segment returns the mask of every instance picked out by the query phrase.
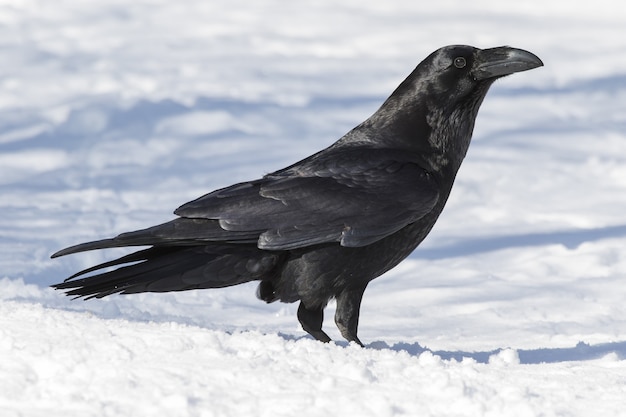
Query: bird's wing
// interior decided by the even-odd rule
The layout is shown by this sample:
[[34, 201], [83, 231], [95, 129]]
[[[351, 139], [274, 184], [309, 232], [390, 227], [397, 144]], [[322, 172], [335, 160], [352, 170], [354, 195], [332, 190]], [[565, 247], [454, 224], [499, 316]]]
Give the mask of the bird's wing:
[[404, 154], [394, 151], [353, 149], [326, 155], [318, 155], [256, 181], [237, 184], [208, 194], [184, 205], [175, 211], [177, 215], [188, 218], [216, 219], [223, 229], [237, 233], [258, 232], [258, 248], [271, 250], [288, 250], [322, 243], [339, 242], [342, 246], [353, 247], [365, 246], [386, 237], [422, 217], [434, 207], [439, 198], [438, 185], [433, 177]]

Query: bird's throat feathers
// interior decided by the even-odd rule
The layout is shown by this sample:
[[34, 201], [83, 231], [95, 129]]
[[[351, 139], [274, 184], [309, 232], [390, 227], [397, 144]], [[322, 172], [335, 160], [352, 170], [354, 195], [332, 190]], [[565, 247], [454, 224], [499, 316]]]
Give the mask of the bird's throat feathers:
[[428, 145], [431, 150], [430, 154], [432, 155], [430, 159], [431, 168], [437, 171], [444, 170], [451, 170], [456, 173], [460, 166], [466, 154], [470, 144], [474, 126], [475, 117], [468, 117], [459, 109], [455, 109], [449, 113], [440, 108], [433, 108], [426, 114], [426, 123], [431, 127], [431, 133], [427, 136]]
[[490, 85], [480, 85], [470, 94], [458, 100], [451, 101], [441, 100], [442, 96], [429, 94], [424, 97], [419, 93], [411, 92], [388, 99], [375, 114], [353, 131], [352, 139], [366, 139], [375, 145], [404, 150], [423, 156], [427, 170], [438, 172], [450, 172], [455, 175], [467, 152], [471, 139], [478, 110]]
[[435, 162], [435, 166], [450, 169], [455, 173], [459, 168], [466, 154], [470, 144], [479, 108], [492, 82], [488, 81], [476, 85], [472, 92], [462, 98], [450, 102], [450, 106], [443, 106], [438, 102], [427, 103], [426, 122], [431, 129], [431, 134], [427, 136], [427, 141], [434, 154], [439, 156], [440, 160]]

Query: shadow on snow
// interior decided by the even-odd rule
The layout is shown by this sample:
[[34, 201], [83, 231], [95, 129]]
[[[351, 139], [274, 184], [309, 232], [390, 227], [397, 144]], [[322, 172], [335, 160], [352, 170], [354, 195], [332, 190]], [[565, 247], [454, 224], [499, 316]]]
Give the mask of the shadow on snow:
[[458, 240], [451, 244], [432, 248], [418, 248], [412, 256], [416, 258], [433, 260], [473, 255], [481, 253], [517, 247], [540, 246], [558, 244], [562, 245], [570, 249], [574, 249], [587, 242], [611, 238], [626, 237], [626, 225], [617, 225], [591, 229], [584, 229], [510, 235], [471, 239]]
[[[626, 359], [626, 341], [621, 341], [591, 345], [580, 341], [576, 346], [568, 348], [542, 348], [526, 350], [521, 348], [516, 350], [521, 364], [530, 364], [553, 363], [573, 361], [584, 361], [598, 359], [610, 354], [616, 353], [620, 360]], [[412, 355], [417, 356], [424, 352], [429, 351], [445, 360], [455, 360], [460, 361], [464, 358], [470, 358], [480, 363], [488, 363], [491, 356], [496, 355], [504, 349], [499, 349], [491, 351], [479, 352], [447, 351], [434, 351], [417, 344], [399, 343], [389, 346], [384, 342], [374, 342], [369, 346], [376, 349], [390, 349], [396, 351], [405, 351]]]
[[[491, 357], [505, 350], [514, 349], [517, 353], [520, 364], [535, 364], [569, 362], [586, 361], [599, 359], [610, 354], [616, 354], [619, 360], [626, 360], [626, 341], [603, 343], [592, 345], [580, 341], [574, 347], [560, 348], [548, 348], [526, 349], [502, 348], [481, 352], [459, 351], [432, 350], [422, 346], [418, 343], [407, 343], [401, 342], [390, 345], [383, 341], [376, 341], [366, 345], [365, 349], [388, 350], [400, 352], [405, 352], [412, 356], [418, 356], [425, 352], [429, 352], [445, 360], [461, 361], [465, 358], [472, 359], [479, 363], [489, 364]], [[309, 335], [297, 337], [289, 334], [279, 333], [280, 337], [287, 340], [313, 339]], [[345, 341], [333, 341], [337, 346], [346, 347], [350, 344]]]

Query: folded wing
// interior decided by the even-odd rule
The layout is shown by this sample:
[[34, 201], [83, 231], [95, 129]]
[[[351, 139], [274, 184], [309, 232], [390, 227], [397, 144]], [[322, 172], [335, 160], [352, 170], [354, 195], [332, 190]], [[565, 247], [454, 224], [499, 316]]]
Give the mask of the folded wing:
[[258, 248], [270, 250], [286, 250], [333, 242], [349, 247], [365, 246], [392, 234], [430, 212], [437, 202], [439, 195], [435, 179], [404, 153], [385, 150], [374, 150], [351, 149], [334, 153], [331, 159], [319, 155], [255, 181], [237, 184], [208, 194], [178, 208], [174, 213], [185, 218], [217, 220], [224, 231], [245, 236], [258, 235]]

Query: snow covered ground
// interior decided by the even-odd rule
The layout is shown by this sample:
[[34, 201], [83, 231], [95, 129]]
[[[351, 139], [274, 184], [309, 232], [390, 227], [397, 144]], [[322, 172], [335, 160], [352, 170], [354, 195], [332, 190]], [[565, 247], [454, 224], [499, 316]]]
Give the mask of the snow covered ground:
[[[619, 1], [571, 2], [438, 1], [427, 5], [410, 0], [285, 2], [122, 0], [0, 0], [0, 415], [5, 416], [299, 416], [336, 415], [383, 416], [611, 416], [626, 415], [626, 45], [626, 12]], [[114, 250], [50, 260], [49, 255], [62, 247], [170, 220], [175, 207], [208, 191], [275, 170], [324, 147], [371, 114], [420, 60], [439, 46], [458, 43], [487, 47], [507, 44], [532, 51], [543, 59], [546, 67], [500, 80], [491, 90], [479, 115], [473, 143], [443, 215], [423, 245], [405, 262], [370, 285], [364, 296], [359, 336], [369, 347], [315, 343], [298, 327], [295, 305], [265, 304], [254, 298], [254, 284], [221, 290], [111, 297], [103, 300], [73, 301], [47, 287], [79, 269], [123, 252]], [[324, 329], [339, 341], [330, 305]]]

